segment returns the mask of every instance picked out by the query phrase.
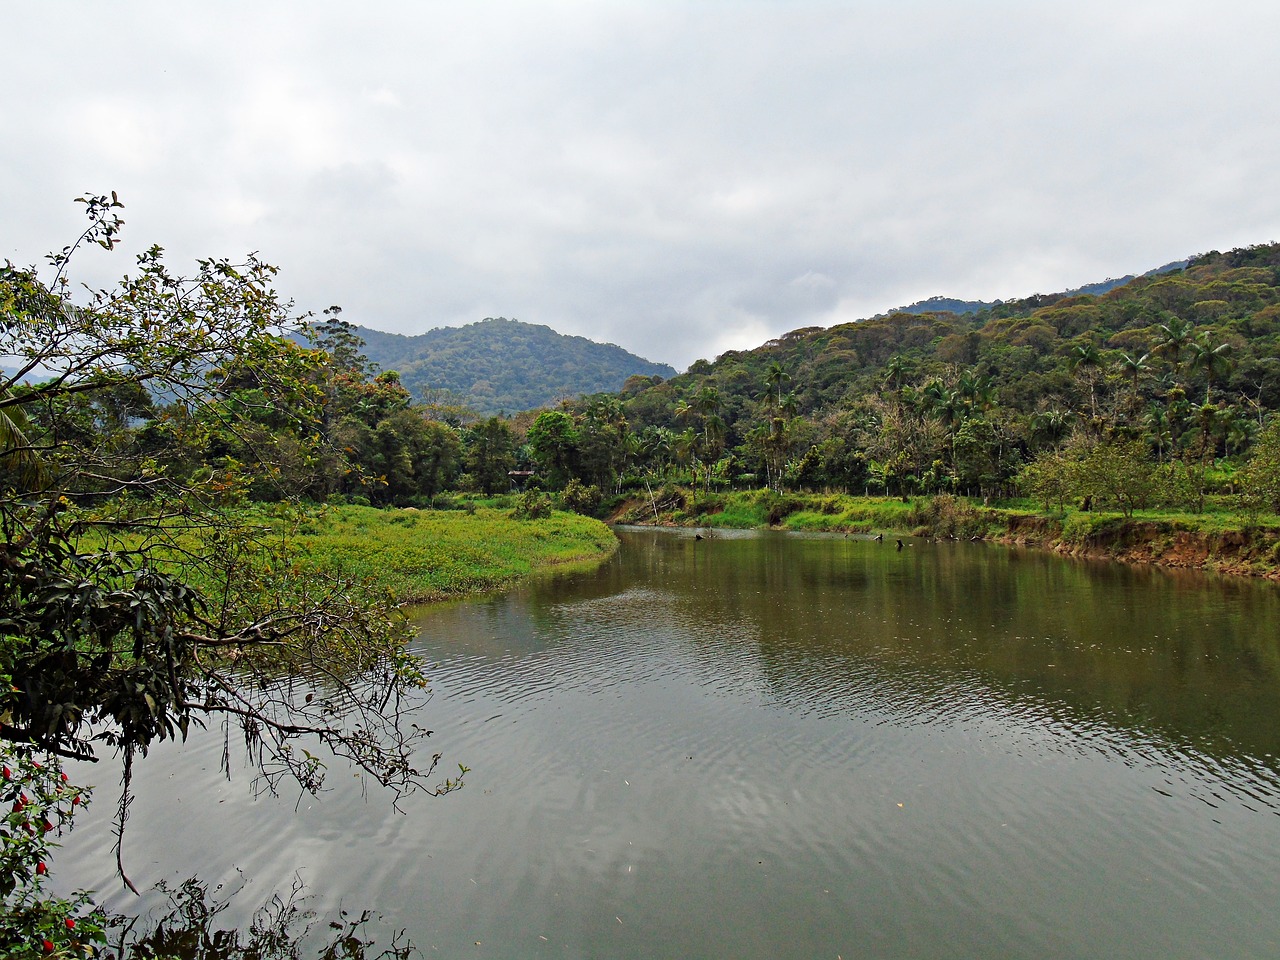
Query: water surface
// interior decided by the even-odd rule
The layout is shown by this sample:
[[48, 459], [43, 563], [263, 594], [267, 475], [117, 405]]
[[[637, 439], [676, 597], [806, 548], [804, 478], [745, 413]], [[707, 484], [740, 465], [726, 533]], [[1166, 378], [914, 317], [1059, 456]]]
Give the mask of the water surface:
[[[336, 769], [324, 797], [253, 800], [243, 776], [229, 784], [219, 776], [217, 738], [148, 758], [126, 846], [135, 880], [245, 874], [264, 897], [297, 873], [310, 885], [315, 909], [374, 907], [407, 930], [425, 955], [486, 957], [1202, 958], [1280, 956], [1280, 593], [1273, 585], [1073, 561], [970, 544], [914, 544], [903, 551], [864, 539], [741, 534], [697, 542], [685, 533], [623, 531], [618, 557], [596, 572], [538, 579], [505, 596], [420, 610], [417, 619], [435, 693], [421, 710], [447, 760], [472, 767], [463, 792], [440, 800], [413, 799], [399, 815]], [[107, 838], [79, 830], [66, 853], [84, 868], [82, 882], [112, 891]], [[100, 791], [98, 816], [109, 814], [110, 784]]]

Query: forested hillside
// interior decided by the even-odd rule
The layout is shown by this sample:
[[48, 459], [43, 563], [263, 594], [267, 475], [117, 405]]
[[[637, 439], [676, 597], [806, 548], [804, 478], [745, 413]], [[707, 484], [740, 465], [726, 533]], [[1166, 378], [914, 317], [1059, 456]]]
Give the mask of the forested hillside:
[[[412, 375], [368, 371], [359, 352], [379, 357], [377, 336], [331, 318], [313, 330], [338, 387], [323, 416], [345, 456], [344, 472], [310, 462], [292, 488], [312, 496], [361, 496], [380, 503], [413, 502], [450, 489], [497, 491], [509, 488], [508, 470], [532, 471], [532, 484], [559, 491], [576, 481], [596, 497], [668, 483], [700, 491], [761, 487], [907, 495], [945, 493], [1001, 498], [1031, 495], [1055, 509], [1072, 502], [1129, 511], [1152, 505], [1202, 511], [1208, 497], [1231, 496], [1255, 509], [1280, 507], [1280, 417], [1280, 244], [1198, 256], [1185, 267], [1143, 277], [1098, 294], [1056, 294], [1004, 302], [973, 313], [900, 313], [832, 327], [799, 329], [752, 350], [730, 352], [673, 377], [632, 375], [619, 390], [580, 395], [537, 413], [478, 421], [443, 403], [413, 404]], [[528, 330], [507, 320], [474, 325], [493, 334]], [[517, 340], [503, 350], [534, 353]]]
[[[665, 382], [636, 386], [613, 399], [591, 398], [567, 412], [586, 427], [602, 404], [616, 406], [615, 420], [637, 437], [636, 461], [662, 473], [669, 464], [706, 486], [742, 484], [890, 492], [966, 492], [986, 496], [1033, 492], [1048, 498], [1078, 494], [1122, 506], [1162, 502], [1201, 506], [1208, 491], [1234, 489], [1234, 474], [1275, 430], [1264, 429], [1280, 403], [1280, 244], [1196, 256], [1185, 268], [1139, 278], [1101, 294], [1051, 295], [1006, 302], [970, 314], [902, 313], [833, 327], [799, 329], [753, 350], [731, 352]], [[1141, 476], [1122, 490], [1088, 487], [1106, 457], [1124, 461]], [[581, 470], [587, 480], [603, 481], [607, 472]]]
[[459, 404], [485, 415], [501, 412], [512, 413], [557, 403], [560, 399], [621, 389], [628, 377], [635, 375], [669, 377], [677, 372], [669, 365], [647, 361], [615, 345], [598, 343], [585, 338], [560, 334], [549, 327], [500, 318], [491, 318], [459, 328], [438, 328], [416, 336], [405, 336], [356, 327], [369, 360], [385, 370], [397, 370], [404, 386], [417, 397], [425, 391], [446, 392]]
[[[756, 348], [696, 362], [682, 375], [656, 365], [608, 367], [624, 351], [515, 321], [494, 320], [408, 339], [354, 327], [334, 313], [309, 326], [310, 347], [262, 338], [257, 354], [211, 370], [208, 397], [194, 404], [145, 390], [92, 402], [76, 393], [60, 407], [30, 406], [30, 429], [55, 448], [65, 435], [109, 437], [144, 467], [173, 480], [220, 478], [222, 492], [260, 501], [293, 497], [426, 505], [446, 491], [508, 492], [513, 470], [523, 483], [558, 491], [578, 482], [572, 502], [589, 510], [594, 498], [670, 485], [701, 493], [733, 487], [891, 494], [963, 493], [984, 498], [1034, 496], [1047, 506], [1084, 503], [1127, 511], [1157, 505], [1201, 510], [1211, 496], [1243, 496], [1252, 510], [1280, 506], [1280, 244], [1196, 256], [1186, 267], [1136, 279], [1101, 294], [1057, 294], [1006, 302], [972, 313], [900, 313], [832, 327], [799, 329]], [[464, 387], [513, 415], [483, 417], [435, 393]], [[592, 393], [574, 376], [605, 371], [624, 380]], [[538, 394], [512, 371], [548, 371]]]

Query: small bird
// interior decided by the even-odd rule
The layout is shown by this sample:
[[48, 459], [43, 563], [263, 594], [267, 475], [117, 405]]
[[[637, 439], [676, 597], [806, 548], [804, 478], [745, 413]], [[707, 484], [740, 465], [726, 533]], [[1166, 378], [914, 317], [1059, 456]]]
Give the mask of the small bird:
[[903, 541], [900, 538], [896, 540], [896, 547], [899, 551], [903, 549], [904, 545]]
[[882, 542], [884, 538], [882, 534], [877, 534], [873, 539], [877, 542]]

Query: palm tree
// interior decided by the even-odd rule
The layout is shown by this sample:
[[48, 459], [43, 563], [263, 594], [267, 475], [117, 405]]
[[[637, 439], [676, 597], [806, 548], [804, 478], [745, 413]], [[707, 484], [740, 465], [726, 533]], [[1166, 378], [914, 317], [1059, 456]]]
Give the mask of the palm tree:
[[1152, 442], [1156, 445], [1157, 463], [1163, 463], [1163, 456], [1165, 448], [1173, 442], [1169, 413], [1165, 406], [1158, 404], [1153, 404], [1148, 410], [1144, 418], [1144, 424]]
[[1205, 405], [1209, 404], [1213, 380], [1231, 368], [1231, 343], [1222, 343], [1214, 347], [1207, 333], [1203, 333], [1189, 344], [1188, 370], [1193, 374], [1202, 370], [1206, 378]]
[[966, 370], [960, 374], [956, 384], [955, 392], [971, 406], [975, 403], [979, 390], [980, 380], [972, 370]]
[[782, 402], [782, 387], [784, 383], [790, 382], [792, 378], [779, 361], [773, 360], [768, 367], [763, 383], [767, 392], [765, 402], [768, 407]]
[[1069, 421], [1068, 414], [1060, 408], [1055, 407], [1038, 411], [1031, 416], [1030, 423], [1030, 429], [1033, 445], [1038, 447], [1042, 444], [1054, 444], [1055, 448], [1066, 432]]
[[910, 361], [898, 354], [894, 354], [887, 362], [885, 368], [885, 382], [895, 390], [900, 390], [903, 386], [906, 379], [912, 371], [913, 366]]
[[42, 485], [49, 479], [44, 461], [30, 441], [31, 427], [21, 406], [22, 398], [14, 396], [11, 390], [5, 389], [0, 395], [0, 471], [8, 475], [0, 479], [4, 486], [15, 486], [24, 491], [29, 491]]
[[945, 402], [949, 392], [941, 379], [936, 377], [928, 382], [917, 394], [918, 403], [922, 411], [929, 414], [936, 412]]
[[641, 454], [649, 471], [660, 474], [665, 479], [669, 462], [673, 451], [674, 435], [668, 427], [653, 427], [645, 430], [641, 437]]
[[1251, 445], [1259, 431], [1258, 424], [1251, 418], [1235, 407], [1230, 407], [1228, 411], [1225, 442], [1227, 450], [1238, 454]]
[[986, 411], [990, 410], [996, 403], [998, 391], [993, 377], [975, 377], [971, 386], [972, 394], [966, 398], [971, 406]]
[[1194, 334], [1194, 324], [1175, 316], [1166, 323], [1158, 326], [1157, 339], [1151, 350], [1152, 354], [1170, 358], [1176, 376], [1183, 355], [1192, 342]]
[[1096, 404], [1096, 378], [1095, 373], [1102, 363], [1102, 355], [1096, 344], [1091, 341], [1086, 341], [1075, 346], [1071, 351], [1069, 357], [1069, 364], [1075, 372], [1086, 371], [1084, 377], [1088, 382], [1090, 393], [1091, 419], [1096, 419], [1097, 415]]
[[1126, 353], [1122, 354], [1116, 365], [1120, 372], [1129, 379], [1130, 387], [1129, 409], [1131, 413], [1137, 411], [1140, 403], [1138, 387], [1139, 378], [1150, 371], [1149, 353], [1136, 358]]
[[678, 464], [690, 466], [692, 474], [692, 487], [696, 491], [697, 470], [699, 463], [697, 455], [698, 436], [694, 428], [690, 427], [679, 434], [675, 435], [673, 447], [676, 460]]
[[1128, 354], [1122, 354], [1116, 364], [1121, 373], [1130, 379], [1132, 391], [1136, 394], [1138, 380], [1141, 375], [1150, 371], [1150, 366], [1148, 362], [1150, 355], [1146, 354], [1136, 358]]

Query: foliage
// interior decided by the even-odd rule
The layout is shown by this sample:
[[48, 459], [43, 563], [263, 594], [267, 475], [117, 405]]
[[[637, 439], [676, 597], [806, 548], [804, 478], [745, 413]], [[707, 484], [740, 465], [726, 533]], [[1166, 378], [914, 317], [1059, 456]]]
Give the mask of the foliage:
[[1257, 439], [1252, 456], [1239, 473], [1240, 498], [1242, 508], [1250, 513], [1256, 514], [1265, 509], [1280, 515], [1280, 415], [1273, 418]]
[[919, 504], [914, 512], [915, 521], [929, 536], [956, 539], [984, 538], [989, 531], [990, 524], [987, 518], [972, 504], [966, 500], [945, 494], [941, 494], [930, 498]]
[[45, 889], [51, 880], [51, 853], [57, 845], [55, 838], [71, 828], [75, 814], [88, 803], [89, 792], [70, 783], [56, 761], [37, 763], [27, 751], [20, 751], [11, 744], [0, 742], [0, 808], [5, 812], [0, 820], [0, 960], [34, 960], [38, 958], [78, 958], [106, 943], [104, 914], [95, 907], [87, 891], [78, 891], [67, 897], [57, 896]]
[[[1140, 458], [1153, 475], [1170, 462], [1181, 463], [1179, 485], [1162, 487], [1139, 499], [1183, 498], [1174, 505], [1203, 509], [1220, 462], [1244, 460], [1265, 414], [1280, 407], [1280, 244], [1211, 254], [1141, 277], [999, 304], [962, 304], [965, 313], [948, 313], [942, 301], [853, 323], [794, 331], [750, 351], [730, 351], [671, 379], [617, 395], [638, 446], [632, 468], [637, 474], [682, 481], [709, 491], [717, 462], [734, 462], [728, 481], [775, 488], [895, 494], [966, 494], [992, 499], [1034, 487], [1043, 501], [1065, 504], [1064, 488], [1050, 476], [1048, 459], [1024, 473], [1024, 468], [1078, 431], [1097, 441], [1138, 440], [1147, 447], [1116, 447]], [[598, 397], [565, 404], [563, 412], [578, 419]], [[703, 398], [714, 398], [714, 422], [705, 410]], [[595, 483], [583, 470], [568, 473]]]
[[510, 425], [496, 417], [491, 417], [469, 429], [466, 438], [465, 466], [470, 476], [473, 487], [487, 495], [508, 491], [511, 487], [510, 471], [514, 469], [516, 464], [514, 435]]
[[566, 487], [561, 496], [561, 501], [565, 509], [581, 514], [593, 515], [600, 506], [602, 498], [600, 489], [594, 485], [587, 485], [575, 478]]
[[563, 411], [545, 411], [538, 416], [528, 431], [528, 442], [532, 455], [553, 488], [563, 487], [575, 474], [579, 459], [579, 433], [572, 417]]
[[544, 520], [550, 518], [552, 513], [552, 501], [550, 497], [536, 491], [528, 491], [518, 497], [512, 516], [515, 520], [529, 521]]

